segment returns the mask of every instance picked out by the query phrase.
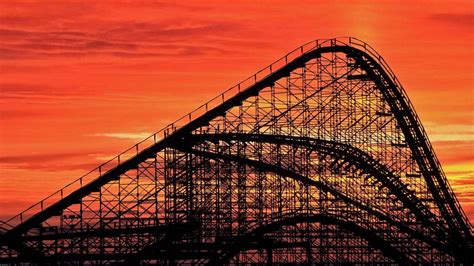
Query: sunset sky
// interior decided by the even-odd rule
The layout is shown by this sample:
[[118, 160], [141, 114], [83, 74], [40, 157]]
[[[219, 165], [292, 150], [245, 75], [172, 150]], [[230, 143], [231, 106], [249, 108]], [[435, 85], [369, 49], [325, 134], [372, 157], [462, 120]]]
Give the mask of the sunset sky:
[[313, 39], [343, 36], [354, 36], [369, 43], [385, 58], [404, 86], [424, 125], [451, 184], [470, 219], [474, 221], [474, 38], [474, 5], [472, 0], [461, 1], [402, 1], [299, 1], [297, 6], [294, 1], [162, 1], [22, 1], [0, 0], [0, 221], [17, 213], [184, 114], [298, 46]]

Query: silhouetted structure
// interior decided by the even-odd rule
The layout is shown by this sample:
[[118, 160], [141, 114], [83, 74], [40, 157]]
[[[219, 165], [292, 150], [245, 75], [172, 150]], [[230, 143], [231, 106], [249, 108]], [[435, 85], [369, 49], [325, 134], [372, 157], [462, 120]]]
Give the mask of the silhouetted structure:
[[372, 262], [379, 263], [435, 263], [470, 262], [473, 251], [472, 228], [448, 183], [419, 119], [400, 84], [384, 60], [368, 45], [355, 38], [341, 38], [316, 41], [303, 45], [253, 76], [79, 179], [5, 223], [2, 238], [3, 262], [25, 262], [91, 264], [118, 264], [157, 263], [161, 264], [308, 263]]

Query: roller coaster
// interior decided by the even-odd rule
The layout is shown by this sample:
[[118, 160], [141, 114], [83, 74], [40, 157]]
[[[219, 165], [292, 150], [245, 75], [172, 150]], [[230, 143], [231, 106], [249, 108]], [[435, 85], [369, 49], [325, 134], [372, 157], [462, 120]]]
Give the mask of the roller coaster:
[[186, 115], [22, 212], [1, 224], [0, 247], [0, 265], [36, 264], [47, 265], [187, 265], [282, 264], [318, 265], [325, 264], [473, 264], [474, 248], [472, 227], [451, 188], [422, 125], [404, 89], [386, 62], [371, 46], [353, 37], [312, 41], [299, 47], [265, 68]]

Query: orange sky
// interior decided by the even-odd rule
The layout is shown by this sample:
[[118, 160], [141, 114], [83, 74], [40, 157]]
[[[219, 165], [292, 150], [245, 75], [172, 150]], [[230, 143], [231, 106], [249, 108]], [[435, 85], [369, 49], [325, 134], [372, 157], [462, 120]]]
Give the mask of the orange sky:
[[407, 1], [407, 5], [397, 1], [303, 1], [297, 6], [288, 1], [207, 2], [137, 1], [68, 1], [21, 1], [1, 0], [0, 5], [0, 220], [13, 215], [143, 138], [184, 114], [298, 46], [313, 39], [341, 36], [355, 36], [371, 44], [388, 62], [406, 89], [425, 127], [450, 181], [470, 219], [474, 220], [474, 120], [473, 105], [474, 71], [474, 5], [472, 1]]

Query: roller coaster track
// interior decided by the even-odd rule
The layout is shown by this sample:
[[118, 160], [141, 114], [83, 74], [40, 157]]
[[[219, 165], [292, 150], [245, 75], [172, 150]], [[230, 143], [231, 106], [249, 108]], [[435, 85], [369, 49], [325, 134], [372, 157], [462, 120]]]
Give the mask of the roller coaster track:
[[33, 206], [2, 223], [0, 263], [36, 262], [45, 263], [79, 262], [89, 264], [136, 264], [140, 262], [195, 264], [274, 263], [396, 262], [405, 264], [424, 263], [471, 263], [473, 251], [472, 227], [449, 184], [423, 127], [403, 88], [384, 59], [370, 45], [351, 37], [312, 41], [294, 50], [262, 70], [56, 192]]

